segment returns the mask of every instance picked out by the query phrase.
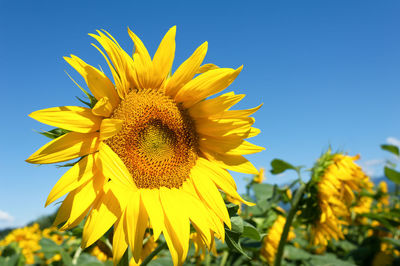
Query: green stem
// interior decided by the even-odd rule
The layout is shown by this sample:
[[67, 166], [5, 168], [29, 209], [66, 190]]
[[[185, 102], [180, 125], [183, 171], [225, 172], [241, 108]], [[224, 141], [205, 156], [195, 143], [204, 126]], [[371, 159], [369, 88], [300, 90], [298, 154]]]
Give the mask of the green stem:
[[119, 262], [117, 266], [129, 266], [129, 249], [127, 249], [124, 254], [120, 261]]
[[77, 264], [77, 261], [82, 251], [82, 248], [79, 246], [74, 255], [72, 260], [72, 264], [75, 265]]
[[155, 250], [145, 258], [141, 264], [141, 266], [144, 266], [148, 264], [158, 253], [166, 247], [167, 247], [167, 243], [165, 242], [161, 243], [163, 244], [159, 244]]
[[284, 249], [293, 219], [297, 211], [298, 205], [306, 187], [306, 183], [301, 183], [300, 187], [299, 188], [296, 192], [293, 199], [291, 208], [287, 216], [286, 220], [281, 237], [278, 248], [275, 258], [274, 262], [274, 266], [280, 266], [281, 264]]

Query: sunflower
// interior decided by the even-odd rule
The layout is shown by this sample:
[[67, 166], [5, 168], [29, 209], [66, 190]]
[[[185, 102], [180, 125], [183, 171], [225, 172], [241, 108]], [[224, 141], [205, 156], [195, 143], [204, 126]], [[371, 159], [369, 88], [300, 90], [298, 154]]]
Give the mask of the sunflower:
[[313, 169], [313, 182], [315, 182], [317, 187], [317, 196], [319, 208], [319, 213], [311, 227], [311, 240], [314, 245], [319, 245], [326, 246], [328, 242], [332, 238], [336, 240], [344, 238], [343, 233], [343, 226], [348, 224], [350, 216], [349, 208], [354, 201], [355, 197], [354, 191], [360, 192], [362, 188], [367, 186], [366, 183], [369, 179], [362, 170], [354, 161], [359, 159], [359, 156], [352, 157], [338, 153], [333, 154], [329, 151], [321, 157]]
[[256, 153], [265, 149], [244, 140], [259, 134], [260, 130], [252, 127], [255, 120], [249, 116], [258, 110], [261, 106], [245, 110], [228, 110], [245, 96], [229, 92], [208, 100], [208, 97], [221, 92], [233, 82], [242, 69], [220, 68], [212, 64], [201, 65], [206, 54], [208, 43], [204, 43], [170, 76], [175, 50], [175, 38], [176, 28], [172, 27], [162, 40], [152, 59], [140, 38], [128, 29], [128, 33], [134, 44], [134, 55], [128, 55], [107, 31], [99, 31], [91, 36], [98, 41], [105, 51], [93, 44], [105, 58], [113, 77], [114, 83], [101, 71], [73, 55], [64, 58], [84, 79], [93, 96], [90, 108], [74, 106], [55, 107], [34, 112], [29, 115], [40, 122], [63, 129], [67, 133], [49, 142], [28, 158], [28, 162], [36, 164], [56, 163], [78, 158], [78, 162], [61, 177], [48, 196], [46, 206], [68, 193], [57, 214], [55, 224], [64, 223], [61, 229], [68, 229], [77, 225], [87, 216], [83, 232], [82, 247], [88, 247], [113, 226], [113, 255], [114, 263], [118, 262], [130, 245], [136, 263], [140, 258], [143, 238], [147, 226], [151, 226], [156, 240], [163, 232], [175, 265], [182, 264], [187, 255], [191, 224], [201, 236], [209, 249], [215, 236], [224, 241], [224, 225], [231, 226], [229, 216], [219, 190], [244, 203], [250, 204], [242, 199], [236, 190], [236, 184], [227, 170], [250, 174], [258, 174], [257, 170], [243, 155]]
[[255, 183], [259, 183], [259, 184], [263, 182], [265, 179], [265, 168], [260, 168], [259, 172], [258, 174], [254, 176], [253, 181]]
[[[275, 258], [281, 237], [285, 223], [286, 223], [286, 219], [283, 215], [279, 215], [271, 227], [268, 231], [266, 236], [264, 237], [260, 253], [261, 258], [268, 262], [269, 265], [273, 265], [275, 260]], [[295, 238], [296, 236], [294, 232], [293, 232], [291, 227], [291, 229], [287, 237], [287, 241], [289, 241]]]

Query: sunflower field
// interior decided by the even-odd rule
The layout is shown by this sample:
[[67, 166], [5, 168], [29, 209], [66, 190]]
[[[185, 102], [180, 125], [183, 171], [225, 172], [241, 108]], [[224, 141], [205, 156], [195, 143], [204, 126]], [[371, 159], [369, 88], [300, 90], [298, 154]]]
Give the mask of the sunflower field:
[[[41, 133], [50, 141], [25, 160], [33, 164], [67, 163], [61, 166], [70, 168], [56, 183], [47, 198], [46, 205], [60, 203], [57, 213], [48, 217], [43, 217], [25, 227], [0, 232], [0, 265], [221, 265], [400, 265], [400, 173], [395, 162], [388, 161], [384, 169], [385, 179], [376, 185], [357, 163], [361, 155], [351, 155], [329, 149], [308, 166], [299, 166], [280, 159], [271, 160], [269, 174], [263, 168], [257, 169], [243, 156], [260, 152], [265, 149], [246, 140], [261, 133], [260, 129], [253, 127], [255, 120], [251, 115], [260, 109], [261, 105], [245, 110], [230, 109], [245, 97], [233, 92], [224, 92], [240, 73], [243, 67], [227, 68], [203, 62], [209, 45], [205, 41], [171, 74], [174, 59], [176, 27], [172, 27], [163, 38], [155, 54], [152, 58], [139, 37], [128, 28], [135, 50], [130, 56], [107, 31], [90, 34], [100, 45], [92, 44], [104, 58], [110, 75], [73, 55], [63, 58], [85, 79], [86, 85], [82, 86], [73, 80], [87, 97], [79, 100], [82, 106], [60, 106], [32, 112], [29, 117], [55, 128]], [[279, 186], [264, 182], [272, 175], [284, 174], [292, 175], [292, 183]], [[243, 174], [247, 183], [243, 195], [239, 194], [231, 171]], [[392, 145], [381, 145], [382, 149], [399, 159], [399, 147]]]

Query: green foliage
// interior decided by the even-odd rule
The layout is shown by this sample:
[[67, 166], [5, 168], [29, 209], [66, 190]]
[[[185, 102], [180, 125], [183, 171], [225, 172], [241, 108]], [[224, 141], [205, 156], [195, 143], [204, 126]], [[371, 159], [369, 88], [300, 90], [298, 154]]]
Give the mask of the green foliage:
[[400, 156], [399, 147], [398, 147], [394, 145], [393, 145], [383, 144], [385, 145], [381, 145], [381, 149], [385, 150], [397, 156]]
[[384, 173], [386, 177], [392, 181], [397, 184], [400, 184], [400, 172], [397, 171], [391, 168], [387, 167], [384, 168]]
[[271, 163], [272, 170], [270, 172], [275, 175], [278, 174], [282, 173], [287, 170], [294, 170], [297, 172], [299, 172], [302, 167], [303, 166], [294, 166], [287, 162], [283, 160], [279, 159], [274, 159]]

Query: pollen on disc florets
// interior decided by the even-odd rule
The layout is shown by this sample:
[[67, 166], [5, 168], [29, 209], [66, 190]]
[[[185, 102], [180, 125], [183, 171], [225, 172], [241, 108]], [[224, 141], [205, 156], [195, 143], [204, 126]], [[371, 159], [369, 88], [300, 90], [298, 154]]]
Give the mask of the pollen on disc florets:
[[131, 174], [135, 183], [138, 188], [161, 188], [159, 187], [178, 188], [188, 177], [191, 169], [194, 165], [197, 158], [198, 143], [195, 128], [192, 120], [186, 111], [169, 97], [158, 91], [149, 89], [147, 90], [132, 90], [115, 110], [111, 118], [123, 120], [123, 125], [119, 133], [105, 141], [124, 163]]

